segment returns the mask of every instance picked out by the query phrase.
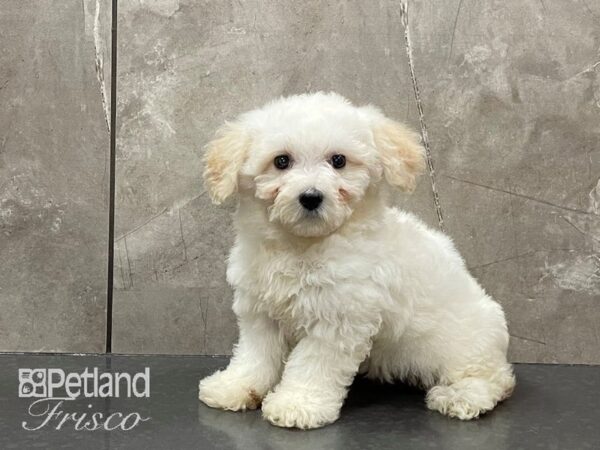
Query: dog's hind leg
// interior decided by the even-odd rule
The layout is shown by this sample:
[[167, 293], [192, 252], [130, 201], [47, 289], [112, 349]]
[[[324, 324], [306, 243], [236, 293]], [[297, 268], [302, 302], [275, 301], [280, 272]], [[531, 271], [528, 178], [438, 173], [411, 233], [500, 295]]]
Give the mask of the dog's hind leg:
[[427, 393], [426, 399], [427, 407], [450, 417], [455, 417], [462, 420], [468, 420], [476, 418], [482, 414], [493, 409], [497, 403], [509, 397], [515, 387], [515, 378], [510, 364], [504, 363], [495, 368], [486, 367], [480, 368], [471, 366], [468, 370], [459, 371], [451, 376], [442, 377], [440, 384], [433, 386]]

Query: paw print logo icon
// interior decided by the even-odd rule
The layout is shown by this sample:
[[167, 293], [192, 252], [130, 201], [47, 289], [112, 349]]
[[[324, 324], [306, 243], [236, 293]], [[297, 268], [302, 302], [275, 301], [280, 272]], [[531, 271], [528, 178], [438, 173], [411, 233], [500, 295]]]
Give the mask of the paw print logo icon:
[[46, 397], [47, 393], [46, 378], [46, 369], [19, 369], [19, 397]]

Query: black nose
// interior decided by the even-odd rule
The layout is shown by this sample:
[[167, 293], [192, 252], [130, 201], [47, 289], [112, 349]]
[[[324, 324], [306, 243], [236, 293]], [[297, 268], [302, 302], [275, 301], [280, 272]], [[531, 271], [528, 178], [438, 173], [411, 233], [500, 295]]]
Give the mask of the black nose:
[[302, 206], [306, 209], [310, 211], [317, 209], [323, 200], [323, 196], [321, 192], [314, 190], [310, 190], [303, 193], [299, 197], [299, 201]]

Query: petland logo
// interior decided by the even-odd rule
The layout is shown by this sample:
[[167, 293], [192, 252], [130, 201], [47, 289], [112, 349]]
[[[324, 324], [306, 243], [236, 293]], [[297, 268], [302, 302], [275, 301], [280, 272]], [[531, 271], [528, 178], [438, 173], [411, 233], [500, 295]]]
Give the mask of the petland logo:
[[91, 411], [92, 404], [87, 404], [88, 412], [66, 412], [65, 407], [70, 402], [83, 398], [134, 397], [139, 398], [150, 397], [150, 371], [148, 367], [132, 376], [128, 373], [112, 372], [99, 372], [98, 368], [90, 369], [86, 367], [81, 373], [72, 372], [68, 373], [58, 368], [19, 369], [19, 398], [36, 398], [29, 406], [28, 413], [35, 420], [22, 422], [23, 429], [32, 431], [48, 427], [58, 430], [71, 426], [78, 431], [85, 430], [89, 431], [100, 430], [111, 431], [117, 429], [129, 431], [142, 422], [148, 421], [151, 417], [143, 417], [137, 412], [122, 413], [117, 411], [110, 414]]

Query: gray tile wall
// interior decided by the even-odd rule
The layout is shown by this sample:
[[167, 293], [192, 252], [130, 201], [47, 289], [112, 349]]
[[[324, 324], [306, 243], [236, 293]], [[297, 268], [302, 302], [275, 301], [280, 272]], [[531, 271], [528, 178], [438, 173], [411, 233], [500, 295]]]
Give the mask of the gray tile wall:
[[[421, 129], [409, 67], [400, 1], [310, 1], [157, 0], [119, 2], [115, 271], [113, 350], [128, 353], [229, 353], [237, 335], [229, 291], [224, 278], [226, 254], [232, 241], [230, 210], [211, 206], [200, 181], [202, 148], [219, 124], [274, 97], [313, 90], [335, 90], [357, 102], [375, 102], [388, 114]], [[477, 278], [506, 308], [513, 337], [509, 356], [515, 361], [600, 363], [600, 88], [600, 4], [583, 0], [524, 2], [516, 0], [410, 0], [408, 18], [413, 62], [436, 172], [435, 181], [445, 225]], [[43, 2], [54, 13], [44, 13], [30, 4], [1, 0], [0, 34], [9, 32], [14, 45], [0, 53], [0, 100], [22, 96], [9, 80], [42, 87], [8, 112], [0, 110], [0, 140], [0, 194], [21, 207], [2, 208], [0, 250], [12, 258], [0, 260], [0, 345], [1, 349], [98, 351], [103, 346], [107, 200], [105, 171], [108, 137], [95, 60], [102, 54], [107, 68], [108, 1]], [[416, 213], [432, 226], [439, 226], [430, 178], [425, 176], [413, 197], [398, 195], [396, 203]], [[56, 213], [43, 209], [47, 199], [68, 204], [63, 210], [74, 222], [52, 234]], [[32, 23], [49, 23], [46, 33], [77, 52], [46, 56], [60, 46], [38, 32], [36, 39]], [[87, 99], [81, 112], [68, 100], [69, 95]], [[19, 191], [5, 182], [21, 174]], [[89, 297], [80, 293], [83, 285], [91, 287]], [[96, 4], [101, 12], [95, 21]]]
[[[122, 5], [119, 15], [117, 202], [117, 222], [115, 286], [115, 352], [228, 354], [236, 337], [236, 321], [230, 309], [232, 295], [225, 281], [225, 259], [233, 238], [229, 210], [212, 207], [200, 180], [202, 147], [222, 122], [278, 96], [314, 90], [335, 90], [358, 102], [372, 102], [382, 106], [390, 115], [416, 123], [412, 84], [407, 76], [406, 53], [397, 5], [393, 2], [336, 2], [192, 1], [155, 2], [151, 6], [132, 2]], [[409, 203], [430, 222], [434, 223], [429, 184], [425, 181]]]
[[510, 357], [516, 361], [599, 363], [600, 355], [600, 3], [580, 0], [556, 1], [429, 1], [416, 3], [410, 17], [416, 65], [436, 167], [440, 198], [448, 231], [456, 241], [474, 275], [503, 304], [508, 316], [512, 338]]
[[110, 3], [72, 0], [19, 1], [1, 0], [0, 6], [0, 350], [97, 352], [104, 350], [106, 293], [108, 189], [107, 159], [109, 154], [108, 110], [103, 98], [110, 94], [109, 57], [107, 47], [109, 43]]

